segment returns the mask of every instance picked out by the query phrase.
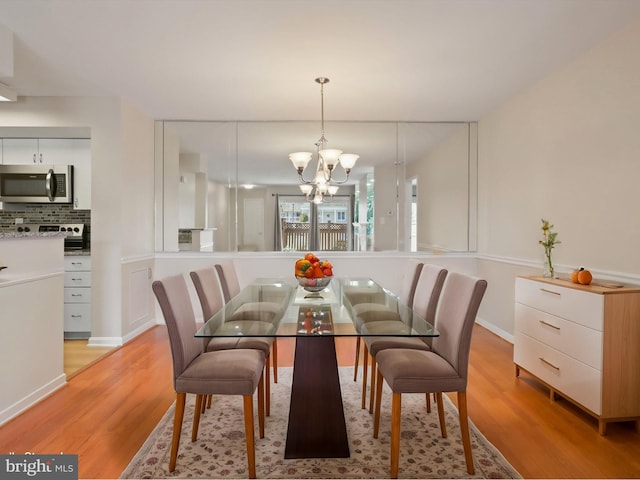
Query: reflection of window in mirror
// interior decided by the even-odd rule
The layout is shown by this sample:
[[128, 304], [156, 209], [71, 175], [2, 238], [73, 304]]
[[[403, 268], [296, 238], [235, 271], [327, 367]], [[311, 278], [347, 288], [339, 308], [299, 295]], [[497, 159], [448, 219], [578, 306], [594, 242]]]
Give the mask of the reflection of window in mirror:
[[310, 202], [303, 196], [278, 195], [279, 215], [276, 236], [279, 241], [277, 249], [284, 251], [350, 251], [354, 249], [351, 216], [353, 210], [351, 197], [345, 196], [333, 196], [329, 201], [317, 204]]

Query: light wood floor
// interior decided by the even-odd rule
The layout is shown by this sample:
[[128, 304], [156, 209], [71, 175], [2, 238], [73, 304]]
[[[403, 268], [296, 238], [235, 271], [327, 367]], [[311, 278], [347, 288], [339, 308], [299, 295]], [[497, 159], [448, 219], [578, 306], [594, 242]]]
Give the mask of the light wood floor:
[[[44, 401], [0, 428], [0, 452], [75, 453], [79, 455], [79, 478], [117, 478], [167, 409], [174, 400], [169, 346], [165, 327], [155, 327], [74, 376], [67, 385]], [[566, 401], [550, 402], [547, 390], [525, 374], [516, 380], [512, 360], [512, 345], [477, 325], [472, 343], [468, 395], [470, 417], [480, 430], [525, 478], [640, 478], [640, 436], [631, 423], [611, 424], [605, 437], [598, 435], [597, 422]], [[353, 338], [337, 339], [339, 364], [353, 365]], [[293, 364], [293, 339], [279, 339], [279, 361], [282, 366]]]
[[64, 372], [69, 380], [70, 378], [99, 360], [106, 355], [112, 352], [115, 349], [111, 347], [100, 347], [88, 346], [88, 340], [84, 339], [75, 339], [71, 340], [64, 340]]

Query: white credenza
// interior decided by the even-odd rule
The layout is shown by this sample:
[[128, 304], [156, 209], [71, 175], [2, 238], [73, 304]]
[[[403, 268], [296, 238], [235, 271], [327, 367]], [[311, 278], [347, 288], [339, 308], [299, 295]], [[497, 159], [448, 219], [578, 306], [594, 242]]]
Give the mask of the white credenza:
[[91, 257], [83, 255], [74, 256], [65, 256], [64, 297], [64, 339], [83, 339], [90, 338], [91, 334]]
[[515, 289], [515, 328], [514, 359], [517, 377], [524, 369], [548, 386], [552, 400], [559, 394], [599, 419], [599, 433], [605, 435], [607, 422], [635, 420], [640, 427], [640, 311], [640, 287], [609, 288], [596, 285], [582, 286], [564, 280], [535, 277], [517, 277]]

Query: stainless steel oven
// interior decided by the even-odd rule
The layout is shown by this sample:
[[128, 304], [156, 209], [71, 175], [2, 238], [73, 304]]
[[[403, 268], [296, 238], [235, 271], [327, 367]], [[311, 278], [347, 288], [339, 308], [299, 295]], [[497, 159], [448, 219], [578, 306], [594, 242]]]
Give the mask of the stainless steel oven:
[[0, 165], [0, 202], [15, 203], [73, 203], [73, 165]]

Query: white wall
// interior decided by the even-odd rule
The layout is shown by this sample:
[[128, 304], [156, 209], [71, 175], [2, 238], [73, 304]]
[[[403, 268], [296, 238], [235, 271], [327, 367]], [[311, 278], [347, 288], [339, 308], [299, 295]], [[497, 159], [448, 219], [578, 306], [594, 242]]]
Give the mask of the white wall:
[[542, 272], [541, 217], [551, 221], [562, 243], [553, 250], [553, 260], [559, 270], [567, 272], [580, 265], [588, 267], [599, 277], [615, 278], [640, 283], [640, 256], [636, 253], [640, 242], [640, 217], [637, 213], [640, 156], [640, 22], [636, 22], [514, 98], [479, 122], [479, 224], [478, 251], [485, 260], [479, 263], [479, 272], [489, 280], [489, 289], [480, 314], [508, 332], [513, 332], [513, 277], [518, 273]]

